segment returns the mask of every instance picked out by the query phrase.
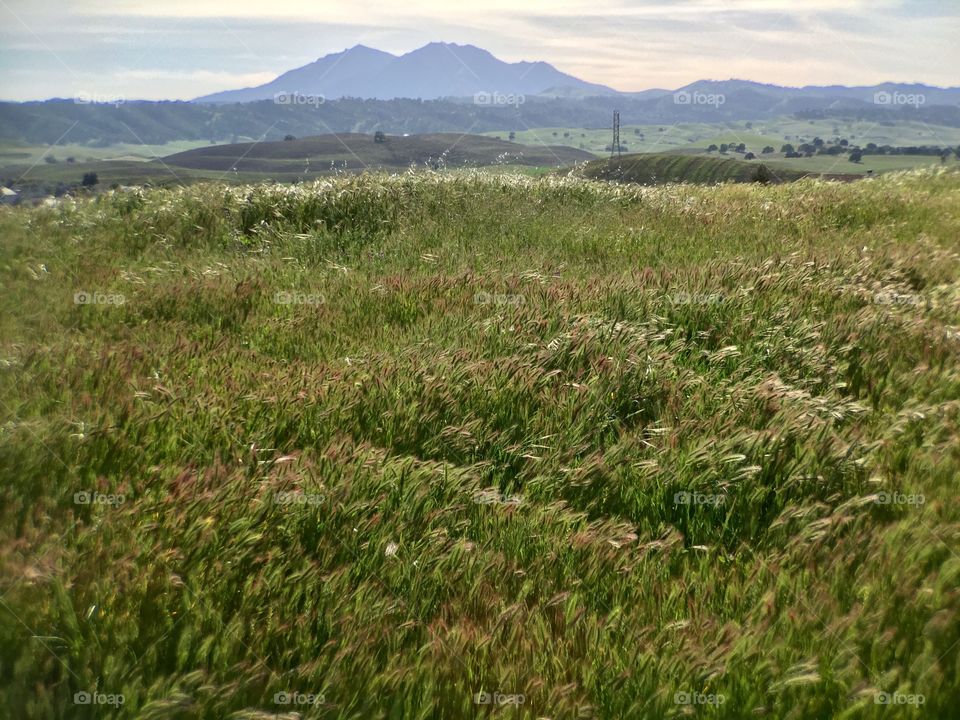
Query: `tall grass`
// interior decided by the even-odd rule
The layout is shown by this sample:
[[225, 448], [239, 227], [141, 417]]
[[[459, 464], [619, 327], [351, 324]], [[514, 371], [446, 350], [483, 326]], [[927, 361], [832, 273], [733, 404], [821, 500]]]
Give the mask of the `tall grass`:
[[0, 530], [0, 716], [23, 718], [447, 718], [499, 716], [535, 718], [951, 717], [960, 705], [960, 525], [957, 508], [960, 317], [960, 174], [925, 170], [846, 185], [811, 181], [775, 186], [614, 186], [573, 178], [465, 174], [345, 177], [304, 186], [198, 187], [107, 194], [91, 201], [0, 212], [5, 311], [0, 319]]

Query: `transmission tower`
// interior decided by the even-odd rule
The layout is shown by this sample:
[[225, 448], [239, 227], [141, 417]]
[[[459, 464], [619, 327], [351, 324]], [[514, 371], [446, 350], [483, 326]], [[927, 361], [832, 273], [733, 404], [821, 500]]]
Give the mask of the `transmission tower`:
[[614, 111], [613, 116], [613, 135], [611, 147], [611, 159], [615, 153], [617, 157], [621, 157], [620, 133], [620, 116], [619, 111]]

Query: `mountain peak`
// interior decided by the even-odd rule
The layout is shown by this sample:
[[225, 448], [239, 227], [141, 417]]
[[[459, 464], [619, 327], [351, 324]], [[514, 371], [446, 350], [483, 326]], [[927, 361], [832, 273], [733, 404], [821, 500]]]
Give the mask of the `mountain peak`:
[[473, 45], [434, 41], [403, 55], [398, 56], [359, 44], [340, 52], [325, 56], [308, 65], [286, 72], [271, 82], [257, 87], [208, 95], [196, 101], [212, 103], [247, 102], [274, 98], [281, 93], [323, 96], [328, 99], [347, 97], [375, 99], [409, 98], [436, 99], [447, 97], [473, 97], [480, 93], [494, 93], [530, 96], [539, 94], [551, 88], [569, 87], [583, 96], [612, 94], [611, 88], [585, 82], [562, 72], [545, 62], [525, 63], [507, 63], [497, 58], [488, 51]]

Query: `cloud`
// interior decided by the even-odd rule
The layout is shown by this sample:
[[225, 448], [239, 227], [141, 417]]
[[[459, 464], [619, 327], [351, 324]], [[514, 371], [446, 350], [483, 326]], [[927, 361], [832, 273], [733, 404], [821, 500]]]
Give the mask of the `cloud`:
[[6, 97], [40, 97], [67, 93], [80, 79], [95, 78], [111, 92], [154, 97], [161, 89], [172, 97], [194, 97], [208, 92], [258, 83], [359, 42], [399, 54], [435, 40], [474, 44], [507, 61], [544, 60], [569, 73], [624, 90], [681, 86], [698, 79], [738, 77], [780, 84], [870, 84], [887, 80], [956, 84], [956, 67], [960, 65], [954, 26], [943, 17], [958, 18], [956, 0], [713, 0], [592, 0], [462, 0], [412, 0], [398, 5], [367, 0], [294, 0], [272, 4], [248, 0], [76, 0], [63, 9], [32, 0], [0, 1], [0, 70], [14, 80], [32, 72], [32, 87], [3, 84]]

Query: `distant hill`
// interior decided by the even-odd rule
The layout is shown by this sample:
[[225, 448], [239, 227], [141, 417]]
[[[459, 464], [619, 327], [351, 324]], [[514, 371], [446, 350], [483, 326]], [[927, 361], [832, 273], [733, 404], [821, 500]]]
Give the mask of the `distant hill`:
[[337, 136], [325, 135], [288, 141], [234, 144], [205, 147], [175, 154], [163, 159], [163, 163], [171, 167], [224, 172], [294, 174], [302, 174], [305, 169], [319, 173], [332, 170], [405, 169], [411, 166], [444, 167], [448, 168], [499, 165], [519, 165], [545, 167], [566, 166], [595, 158], [592, 154], [569, 147], [531, 147], [484, 136], [452, 134], [434, 134], [414, 136], [388, 136], [381, 142], [376, 142], [374, 136], [365, 134], [342, 134]]
[[261, 86], [212, 94], [195, 99], [199, 103], [230, 103], [269, 99], [285, 95], [322, 96], [328, 99], [349, 97], [369, 99], [471, 97], [479, 93], [503, 95], [536, 95], [547, 90], [557, 90], [584, 95], [612, 95], [616, 92], [608, 87], [586, 82], [558, 70], [546, 62], [527, 62], [509, 63], [499, 60], [486, 50], [470, 45], [436, 42], [400, 56], [395, 55], [361, 45], [323, 57], [305, 66], [292, 70]]
[[666, 183], [701, 183], [710, 184], [724, 182], [784, 182], [796, 180], [810, 173], [779, 169], [772, 171], [761, 163], [721, 157], [709, 157], [672, 153], [634, 154], [616, 158], [596, 160], [586, 164], [580, 172], [587, 178], [651, 185]]

